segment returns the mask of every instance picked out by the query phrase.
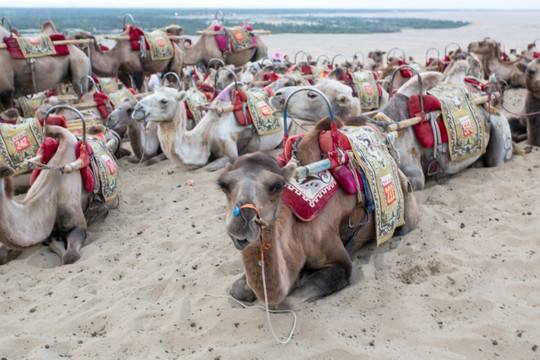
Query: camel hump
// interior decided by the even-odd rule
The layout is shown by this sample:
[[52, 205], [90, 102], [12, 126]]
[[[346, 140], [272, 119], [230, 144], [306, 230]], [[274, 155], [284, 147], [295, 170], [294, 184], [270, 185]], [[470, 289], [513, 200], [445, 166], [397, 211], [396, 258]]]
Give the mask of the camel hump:
[[57, 31], [54, 24], [51, 20], [46, 20], [48, 21], [44, 21], [42, 25], [41, 32], [47, 34], [53, 34], [57, 33]]

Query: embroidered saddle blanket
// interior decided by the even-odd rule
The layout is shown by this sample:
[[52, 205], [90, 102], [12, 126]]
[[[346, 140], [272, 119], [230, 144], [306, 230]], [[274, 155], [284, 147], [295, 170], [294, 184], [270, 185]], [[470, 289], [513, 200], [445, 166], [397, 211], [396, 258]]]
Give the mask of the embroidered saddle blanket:
[[483, 118], [479, 115], [476, 105], [473, 101], [469, 89], [464, 85], [446, 84], [430, 89], [428, 93], [435, 96], [440, 101], [444, 124], [448, 134], [449, 154], [451, 160], [453, 161], [465, 159], [469, 157], [484, 153], [486, 149], [486, 143]]
[[196, 126], [205, 114], [203, 110], [204, 105], [208, 105], [208, 100], [205, 94], [198, 90], [194, 88], [187, 88], [186, 93], [185, 104], [187, 112], [187, 119], [193, 119]]
[[350, 142], [353, 154], [368, 182], [375, 208], [375, 217], [377, 245], [379, 245], [391, 238], [396, 228], [404, 224], [404, 198], [400, 183], [397, 164], [384, 145], [382, 138], [378, 130], [371, 126], [363, 126], [359, 127], [349, 127], [340, 129], [340, 132], [346, 135]]
[[115, 78], [109, 77], [93, 77], [94, 81], [98, 84], [101, 91], [102, 92], [106, 94], [109, 94], [119, 90], [119, 87], [117, 82]]
[[214, 25], [213, 31], [217, 32], [224, 31], [225, 34], [216, 34], [215, 38], [219, 48], [223, 52], [229, 51], [236, 52], [254, 48], [256, 45], [256, 40], [254, 36], [249, 32], [254, 29], [250, 26], [245, 26], [243, 25], [231, 28], [226, 28], [219, 25]]
[[247, 93], [247, 107], [250, 113], [254, 125], [259, 135], [265, 135], [275, 133], [283, 130], [283, 125], [280, 118], [274, 115], [275, 110], [270, 103], [268, 93], [263, 89], [250, 89]]
[[[43, 131], [38, 119], [31, 118], [17, 125], [7, 124], [0, 124], [0, 155], [4, 164], [14, 169], [26, 159], [36, 156], [38, 150], [43, 140]], [[17, 175], [25, 171], [20, 170], [16, 172]]]
[[[112, 200], [117, 196], [118, 176], [118, 166], [115, 161], [114, 158], [107, 149], [105, 144], [102, 138], [95, 136], [87, 136], [87, 141], [89, 144], [93, 153], [91, 160], [91, 167], [90, 171], [94, 174], [94, 191], [98, 192], [103, 198], [104, 202], [108, 202]], [[95, 175], [97, 172], [97, 178]]]
[[379, 93], [376, 81], [372, 71], [362, 70], [355, 72], [351, 74], [352, 79], [352, 83], [358, 95], [360, 102], [362, 110], [371, 110], [379, 108]]
[[46, 99], [46, 95], [43, 93], [34, 94], [29, 98], [25, 96], [18, 97], [17, 100], [20, 109], [22, 110], [24, 118], [29, 118], [34, 117], [35, 113], [35, 109], [39, 106], [43, 104]]
[[130, 26], [128, 31], [132, 50], [136, 51], [140, 51], [142, 42], [144, 41], [146, 50], [149, 50], [150, 54], [152, 60], [164, 60], [172, 58], [174, 55], [174, 47], [171, 39], [170, 40], [165, 32], [156, 29], [154, 32], [148, 33], [134, 26]]
[[4, 37], [4, 42], [12, 58], [21, 59], [57, 55], [69, 55], [69, 50], [67, 45], [54, 45], [52, 41], [65, 40], [65, 36], [62, 34], [51, 34], [50, 36], [45, 34], [41, 34], [31, 37], [25, 37], [18, 35], [13, 35]]

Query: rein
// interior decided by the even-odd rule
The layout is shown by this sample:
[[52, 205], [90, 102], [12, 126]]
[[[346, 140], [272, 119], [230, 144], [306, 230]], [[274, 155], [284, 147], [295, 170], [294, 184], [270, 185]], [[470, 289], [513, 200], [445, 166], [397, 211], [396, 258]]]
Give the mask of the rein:
[[263, 229], [267, 225], [261, 217], [259, 211], [263, 209], [261, 205], [258, 209], [252, 203], [248, 203], [239, 207], [235, 206], [233, 209], [233, 216], [239, 216], [241, 210], [246, 208], [254, 210], [256, 215], [254, 221], [259, 225], [260, 229], [260, 254], [261, 258], [259, 261], [259, 266], [261, 266], [263, 286], [264, 291], [265, 303], [265, 308], [267, 316], [267, 320], [272, 333], [276, 340], [282, 344], [287, 344], [291, 339], [295, 329], [296, 325], [296, 315], [293, 310], [283, 311], [277, 311], [280, 312], [289, 312], [293, 314], [294, 320], [291, 330], [288, 337], [284, 340], [281, 340], [276, 334], [273, 328], [270, 317], [270, 311], [268, 306], [267, 293], [267, 289], [265, 276], [264, 257], [264, 250], [267, 250], [271, 248], [271, 244], [264, 244]]
[[[493, 96], [498, 100], [499, 100], [501, 108], [507, 112], [513, 115], [520, 117], [526, 117], [540, 114], [540, 111], [533, 112], [529, 113], [516, 113], [511, 111], [504, 106], [502, 97], [498, 97], [498, 96], [494, 94]], [[487, 94], [490, 96], [493, 94], [490, 92]]]

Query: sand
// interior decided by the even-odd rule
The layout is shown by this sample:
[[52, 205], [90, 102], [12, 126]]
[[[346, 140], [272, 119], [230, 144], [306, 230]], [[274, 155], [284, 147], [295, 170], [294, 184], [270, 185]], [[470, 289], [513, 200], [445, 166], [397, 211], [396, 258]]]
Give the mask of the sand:
[[[372, 243], [353, 255], [352, 284], [337, 293], [301, 307], [291, 343], [280, 345], [271, 334], [264, 310], [243, 308], [223, 296], [242, 271], [239, 254], [224, 232], [225, 198], [215, 183], [219, 173], [183, 169], [167, 161], [144, 168], [121, 160], [120, 206], [103, 222], [90, 227], [81, 258], [75, 265], [61, 266], [59, 258], [43, 246], [35, 246], [10, 263], [0, 267], [0, 358], [15, 359], [434, 359], [537, 359], [540, 355], [540, 271], [538, 265], [540, 253], [540, 210], [538, 190], [540, 183], [540, 149], [519, 144], [526, 153], [497, 168], [473, 168], [438, 182], [430, 182], [425, 190], [416, 193], [420, 211], [419, 228], [405, 236], [394, 238], [378, 248]], [[478, 24], [452, 31], [414, 31], [390, 35], [266, 36], [270, 50], [304, 49], [319, 54], [371, 49], [371, 44], [386, 50], [396, 45], [420, 56], [426, 48], [458, 40], [461, 44], [490, 35], [517, 46], [535, 40], [529, 29], [538, 29], [537, 21], [526, 22], [519, 15], [501, 25], [482, 28], [503, 18], [503, 13], [478, 14]], [[279, 336], [286, 337], [293, 320], [289, 315], [273, 315], [273, 326]], [[355, 37], [357, 46], [347, 47]], [[422, 40], [412, 43], [422, 33]]]

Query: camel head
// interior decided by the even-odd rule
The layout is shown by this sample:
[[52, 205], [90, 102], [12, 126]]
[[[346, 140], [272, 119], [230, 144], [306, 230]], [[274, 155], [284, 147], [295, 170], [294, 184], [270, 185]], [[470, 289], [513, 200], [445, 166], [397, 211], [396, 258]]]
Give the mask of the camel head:
[[[228, 205], [226, 220], [228, 234], [238, 250], [242, 250], [249, 245], [258, 246], [261, 227], [272, 224], [280, 215], [281, 196], [286, 184], [292, 177], [296, 170], [296, 165], [291, 163], [281, 169], [274, 157], [262, 152], [257, 152], [239, 157], [232, 164], [228, 164], [218, 180], [218, 184], [226, 196]], [[251, 203], [259, 211], [259, 219], [256, 212], [253, 208], [243, 206]]]
[[214, 76], [215, 87], [217, 92], [219, 93], [229, 85], [235, 81], [235, 77], [238, 81], [239, 74], [244, 70], [241, 68], [236, 68], [232, 65], [227, 65], [226, 67], [233, 71], [235, 74], [234, 76], [230, 71], [226, 70], [218, 71], [217, 76]]
[[516, 63], [515, 65], [519, 71], [525, 74], [526, 80], [526, 86], [530, 93], [538, 96], [535, 97], [540, 97], [540, 59], [536, 59], [527, 64], [524, 64], [520, 62]]
[[108, 115], [105, 125], [109, 128], [114, 130], [120, 127], [129, 125], [133, 122], [132, 115], [137, 104], [137, 99], [124, 98], [121, 103], [117, 105], [113, 111]]
[[[324, 79], [318, 82], [313, 88], [321, 91], [328, 97], [334, 115], [344, 118], [351, 116], [359, 115], [361, 112], [359, 101], [353, 97], [351, 88], [336, 80]], [[293, 116], [303, 119], [317, 121], [329, 114], [327, 105], [323, 98], [315, 92], [305, 91], [296, 93], [289, 101], [288, 106], [288, 112]], [[289, 95], [299, 87], [296, 86], [292, 87], [286, 87], [279, 90], [272, 99], [272, 105], [277, 108], [283, 108], [285, 101]]]
[[468, 45], [468, 52], [472, 52], [479, 55], [484, 56], [492, 55], [499, 56], [500, 50], [500, 46], [496, 41], [486, 37], [483, 41], [473, 42]]
[[384, 59], [384, 55], [386, 54], [386, 51], [383, 51], [379, 49], [371, 51], [368, 54], [368, 58], [372, 59], [373, 60], [380, 65], [382, 64]]
[[154, 121], [158, 122], [163, 121], [170, 121], [174, 119], [178, 112], [183, 111], [185, 117], [185, 110], [183, 102], [186, 96], [186, 92], [166, 87], [160, 87], [152, 94], [144, 98], [136, 105], [132, 114], [132, 118], [136, 121]]

